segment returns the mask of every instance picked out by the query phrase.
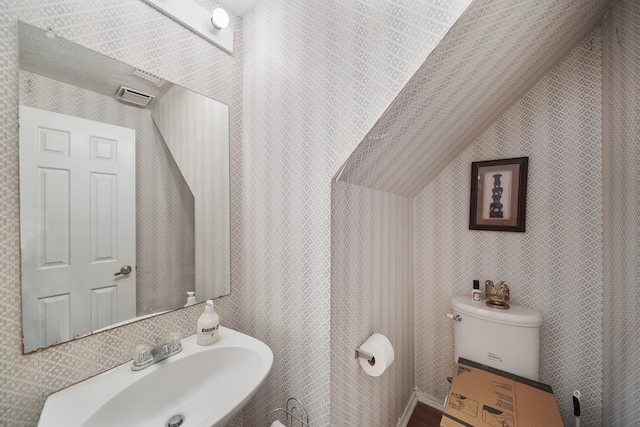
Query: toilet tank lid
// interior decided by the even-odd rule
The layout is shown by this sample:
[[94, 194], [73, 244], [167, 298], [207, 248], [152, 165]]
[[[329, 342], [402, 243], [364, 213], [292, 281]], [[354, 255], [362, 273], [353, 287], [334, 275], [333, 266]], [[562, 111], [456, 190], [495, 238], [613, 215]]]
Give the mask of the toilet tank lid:
[[484, 300], [480, 303], [474, 303], [469, 296], [455, 296], [451, 301], [453, 310], [463, 314], [498, 323], [517, 326], [530, 327], [537, 327], [541, 325], [542, 321], [542, 317], [539, 312], [519, 305], [511, 304], [508, 310], [493, 308], [486, 305]]

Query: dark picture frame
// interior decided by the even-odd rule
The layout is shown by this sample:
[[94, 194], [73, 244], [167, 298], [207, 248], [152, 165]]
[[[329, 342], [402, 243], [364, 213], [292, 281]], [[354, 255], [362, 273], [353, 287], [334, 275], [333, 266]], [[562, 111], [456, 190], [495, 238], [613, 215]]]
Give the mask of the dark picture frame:
[[469, 230], [483, 230], [525, 232], [527, 184], [528, 170], [528, 157], [521, 157], [488, 161], [472, 162], [471, 167], [471, 189]]

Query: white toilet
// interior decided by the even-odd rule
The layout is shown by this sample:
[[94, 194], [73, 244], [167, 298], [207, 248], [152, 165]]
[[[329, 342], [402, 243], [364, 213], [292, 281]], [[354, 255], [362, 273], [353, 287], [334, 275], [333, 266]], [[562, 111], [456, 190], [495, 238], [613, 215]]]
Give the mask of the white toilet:
[[458, 296], [452, 298], [453, 315], [449, 315], [454, 321], [454, 328], [455, 362], [460, 357], [536, 381], [538, 380], [539, 344], [539, 330], [542, 320], [540, 313], [524, 307], [511, 304], [509, 309], [499, 309], [487, 306], [484, 301], [477, 303], [472, 302], [470, 296]]

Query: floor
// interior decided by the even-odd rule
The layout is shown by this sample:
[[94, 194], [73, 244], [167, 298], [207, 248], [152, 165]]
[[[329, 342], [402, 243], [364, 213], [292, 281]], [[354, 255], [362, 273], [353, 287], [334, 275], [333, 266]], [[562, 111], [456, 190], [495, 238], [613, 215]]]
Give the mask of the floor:
[[406, 427], [440, 427], [440, 421], [443, 413], [435, 409], [420, 402], [418, 402], [409, 421]]

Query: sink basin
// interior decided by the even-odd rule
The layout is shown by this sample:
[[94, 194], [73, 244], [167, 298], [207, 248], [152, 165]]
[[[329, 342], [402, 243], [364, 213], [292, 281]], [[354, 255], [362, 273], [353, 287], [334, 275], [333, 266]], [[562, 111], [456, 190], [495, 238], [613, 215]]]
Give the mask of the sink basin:
[[89, 427], [117, 426], [164, 427], [173, 416], [180, 414], [185, 418], [182, 427], [198, 427], [223, 426], [234, 417], [255, 393], [264, 381], [272, 366], [273, 354], [267, 345], [256, 339], [227, 328], [219, 327], [219, 341], [209, 346], [196, 345], [196, 334], [182, 340], [183, 351], [140, 371], [131, 371], [131, 361], [47, 397], [39, 422], [38, 427], [67, 426]]

